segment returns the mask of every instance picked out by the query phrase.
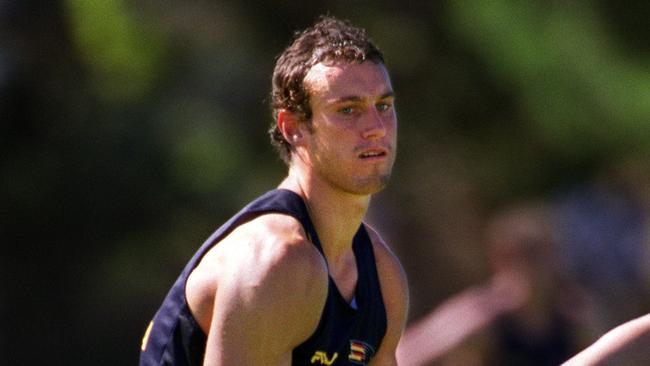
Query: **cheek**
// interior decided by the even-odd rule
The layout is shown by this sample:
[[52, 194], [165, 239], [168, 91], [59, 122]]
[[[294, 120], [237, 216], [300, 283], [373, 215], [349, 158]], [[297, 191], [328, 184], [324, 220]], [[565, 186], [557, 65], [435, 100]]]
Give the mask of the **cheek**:
[[397, 115], [395, 111], [396, 110], [392, 110], [388, 117], [390, 125], [391, 124], [395, 129], [397, 125]]
[[339, 121], [340, 123], [328, 125], [327, 127], [323, 127], [320, 131], [317, 132], [319, 142], [321, 146], [326, 146], [329, 150], [336, 149], [336, 147], [342, 145], [346, 139], [353, 134], [353, 128], [351, 127], [352, 123], [342, 122]]
[[385, 123], [384, 125], [388, 134], [396, 135], [397, 131], [397, 121], [393, 113], [393, 117], [389, 118], [387, 118]]
[[341, 138], [329, 132], [323, 130], [319, 130], [314, 136], [312, 143], [312, 151], [315, 156], [320, 160], [325, 159], [331, 159], [332, 153], [336, 151], [336, 142]]

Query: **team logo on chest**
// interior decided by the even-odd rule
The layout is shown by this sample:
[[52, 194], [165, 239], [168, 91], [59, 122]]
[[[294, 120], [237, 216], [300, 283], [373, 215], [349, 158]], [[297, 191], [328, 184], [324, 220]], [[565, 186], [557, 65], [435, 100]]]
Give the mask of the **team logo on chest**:
[[374, 349], [368, 344], [364, 342], [357, 340], [350, 340], [350, 353], [348, 357], [349, 361], [355, 364], [366, 365], [374, 354]]
[[338, 353], [334, 353], [331, 357], [328, 357], [327, 353], [323, 351], [316, 351], [314, 355], [312, 356], [311, 361], [310, 359], [312, 365], [313, 364], [317, 363], [323, 365], [332, 365], [336, 360], [338, 356]]

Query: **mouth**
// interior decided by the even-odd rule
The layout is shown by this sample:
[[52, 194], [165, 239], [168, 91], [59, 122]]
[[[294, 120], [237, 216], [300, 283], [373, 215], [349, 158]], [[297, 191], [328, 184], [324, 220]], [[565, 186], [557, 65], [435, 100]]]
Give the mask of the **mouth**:
[[385, 158], [388, 154], [388, 150], [383, 148], [367, 148], [369, 149], [365, 149], [358, 154], [358, 157], [363, 160], [380, 160]]

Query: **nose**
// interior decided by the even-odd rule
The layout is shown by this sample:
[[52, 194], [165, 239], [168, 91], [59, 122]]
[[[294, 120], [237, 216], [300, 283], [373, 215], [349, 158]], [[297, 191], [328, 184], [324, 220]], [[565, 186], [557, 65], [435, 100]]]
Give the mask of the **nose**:
[[370, 112], [365, 125], [362, 133], [364, 139], [369, 139], [374, 140], [382, 138], [386, 135], [387, 129], [387, 124], [391, 122], [385, 121], [383, 116], [376, 110]]

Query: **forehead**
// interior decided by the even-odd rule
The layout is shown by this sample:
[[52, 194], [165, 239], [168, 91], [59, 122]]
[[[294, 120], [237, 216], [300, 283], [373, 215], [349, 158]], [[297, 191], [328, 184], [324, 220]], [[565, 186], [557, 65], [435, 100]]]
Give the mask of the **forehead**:
[[332, 98], [350, 97], [369, 98], [384, 95], [392, 92], [392, 87], [388, 73], [384, 65], [380, 63], [375, 63], [371, 61], [367, 61], [360, 63], [351, 63], [342, 61], [334, 63], [319, 63], [313, 66], [306, 75], [304, 80], [305, 86], [312, 98], [323, 98], [327, 99]]

